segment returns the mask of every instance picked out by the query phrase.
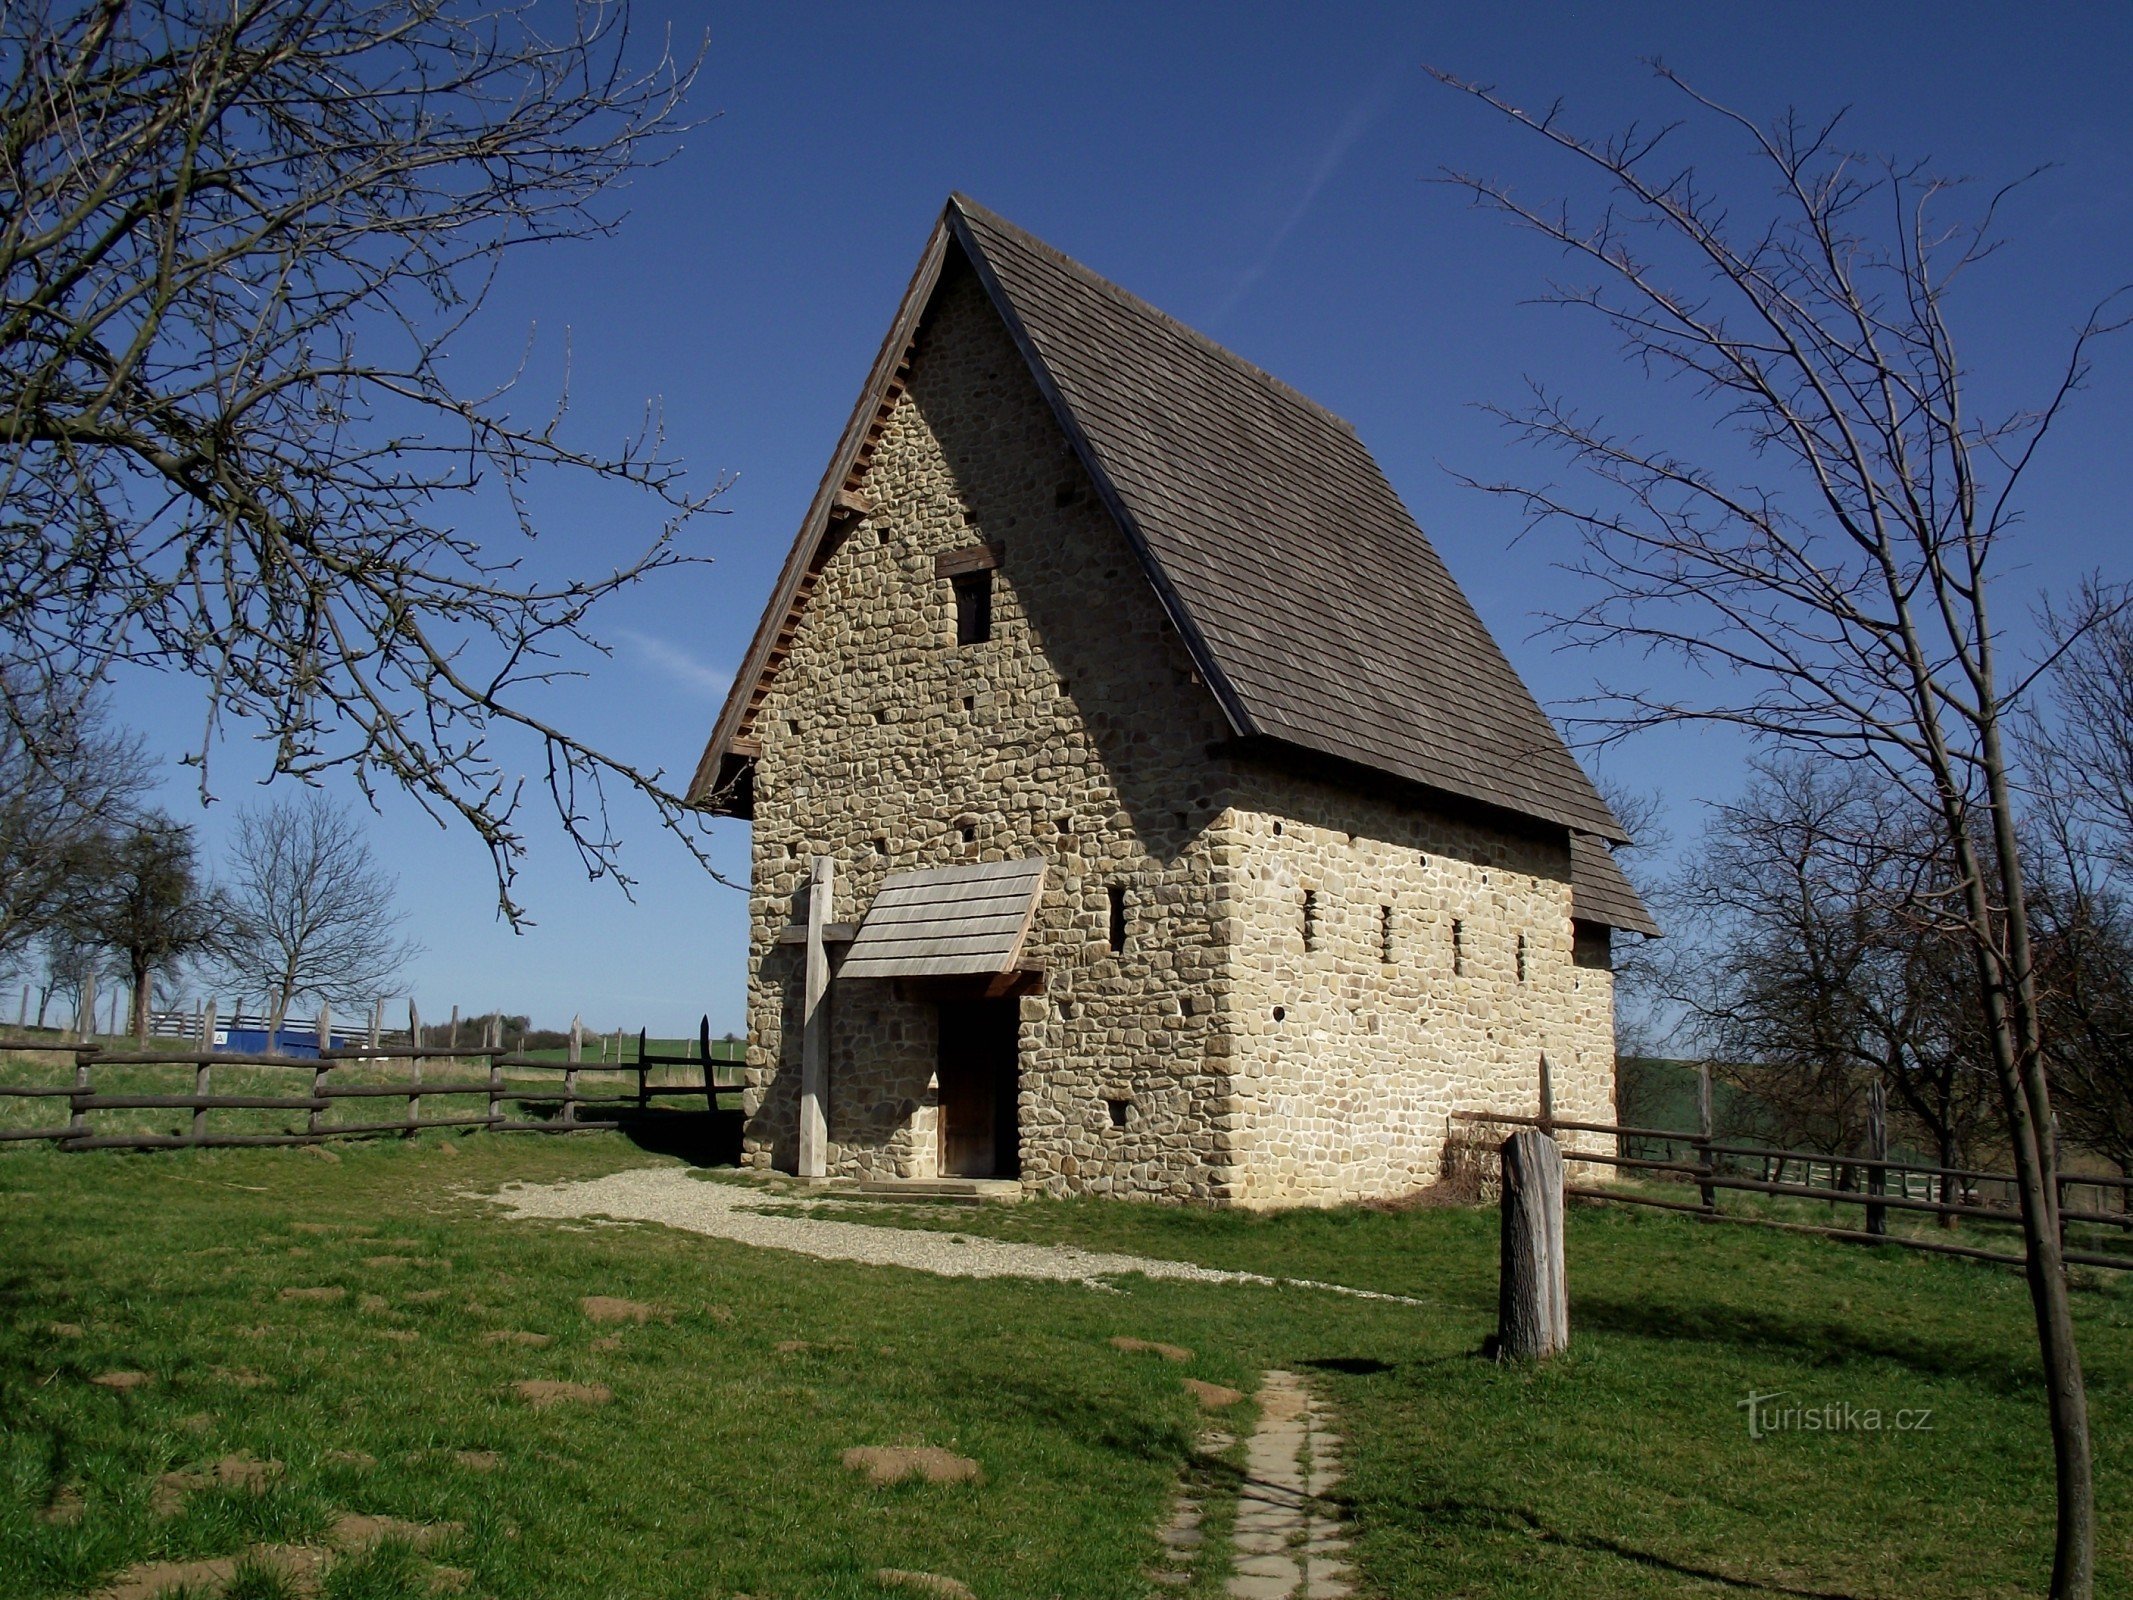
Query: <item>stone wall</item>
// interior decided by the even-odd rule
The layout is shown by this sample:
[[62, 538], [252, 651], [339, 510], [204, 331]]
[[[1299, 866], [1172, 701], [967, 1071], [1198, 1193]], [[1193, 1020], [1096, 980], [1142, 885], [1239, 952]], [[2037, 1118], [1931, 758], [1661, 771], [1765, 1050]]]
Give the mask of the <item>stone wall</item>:
[[[1049, 874], [1027, 953], [1045, 968], [1047, 992], [1021, 1001], [1021, 1173], [1031, 1189], [1224, 1203], [1325, 1203], [1405, 1191], [1434, 1177], [1446, 1112], [1459, 1108], [1531, 1109], [1540, 1050], [1549, 1051], [1562, 1114], [1600, 1117], [1613, 1100], [1609, 975], [1572, 962], [1565, 842], [1505, 833], [1209, 755], [1229, 729], [974, 278], [951, 264], [915, 346], [908, 386], [875, 448], [863, 487], [875, 510], [831, 553], [757, 719], [746, 1159], [790, 1169], [795, 1159], [802, 950], [775, 937], [800, 917], [810, 855], [836, 858], [834, 920], [856, 920], [890, 870], [1042, 854]], [[854, 1177], [927, 1177], [935, 1173], [937, 1002], [897, 981], [833, 983], [828, 1167]], [[935, 558], [982, 542], [998, 550], [990, 640], [958, 646], [952, 590]], [[1125, 893], [1125, 947], [1109, 944], [1112, 888]], [[1392, 906], [1393, 960], [1384, 961], [1384, 905]], [[1304, 893], [1315, 897], [1311, 948], [1302, 927]], [[1453, 922], [1460, 926], [1461, 971], [1450, 970]]]
[[1611, 1120], [1614, 1092], [1611, 974], [1574, 960], [1567, 840], [1488, 827], [1295, 777], [1267, 774], [1246, 779], [1235, 814], [1235, 888], [1231, 917], [1234, 1094], [1241, 1128], [1235, 1198], [1250, 1205], [1325, 1204], [1403, 1193], [1435, 1180], [1450, 1111], [1535, 1111], [1542, 1052], [1550, 1062], [1557, 1114], [1581, 1120]]
[[[975, 279], [963, 268], [946, 278], [917, 342], [909, 383], [874, 453], [863, 488], [876, 510], [830, 557], [758, 720], [750, 1009], [750, 1161], [791, 1166], [796, 1127], [800, 951], [772, 941], [793, 920], [812, 852], [837, 858], [835, 918], [852, 919], [892, 869], [1043, 854], [1050, 872], [1028, 952], [1047, 969], [1048, 993], [1025, 1000], [1021, 1027], [1023, 1178], [1037, 1189], [1224, 1199], [1217, 1149], [1227, 1083], [1211, 1059], [1226, 976], [1214, 929], [1216, 891], [1209, 828], [1219, 809], [1204, 748], [1227, 729]], [[933, 1004], [881, 980], [833, 985], [829, 1166], [836, 1174], [929, 1176], [935, 1159], [931, 1096], [937, 1017]], [[999, 549], [990, 641], [958, 647], [950, 582], [934, 575], [936, 556], [983, 542]], [[1127, 946], [1114, 954], [1108, 943], [1111, 885], [1127, 894]]]

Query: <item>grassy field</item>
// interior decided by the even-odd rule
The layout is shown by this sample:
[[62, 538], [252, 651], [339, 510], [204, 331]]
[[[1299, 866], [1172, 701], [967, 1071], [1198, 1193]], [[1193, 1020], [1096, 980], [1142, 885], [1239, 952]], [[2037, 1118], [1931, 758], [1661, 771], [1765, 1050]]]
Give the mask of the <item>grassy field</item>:
[[[896, 1600], [877, 1568], [947, 1573], [986, 1599], [1134, 1600], [1151, 1592], [1158, 1526], [1201, 1423], [1182, 1375], [1249, 1389], [1270, 1366], [1306, 1374], [1339, 1412], [1361, 1594], [1385, 1597], [2008, 1596], [2041, 1590], [2050, 1541], [2049, 1459], [2021, 1281], [1993, 1268], [1598, 1208], [1571, 1217], [1573, 1350], [1540, 1371], [1502, 1369], [1474, 1355], [1494, 1319], [1494, 1216], [1462, 1209], [1237, 1215], [1080, 1201], [971, 1212], [866, 1210], [873, 1221], [1130, 1251], [1404, 1294], [1417, 1306], [1306, 1290], [1129, 1279], [1107, 1294], [1074, 1284], [963, 1280], [811, 1260], [648, 1227], [502, 1222], [478, 1197], [508, 1181], [580, 1177], [657, 1160], [617, 1136], [478, 1136], [308, 1150], [70, 1156], [33, 1146], [0, 1157], [0, 1593], [89, 1594], [135, 1562], [236, 1555], [255, 1545], [321, 1546], [351, 1512], [432, 1528], [426, 1548], [392, 1541], [325, 1570], [329, 1600], [428, 1594], [440, 1579], [477, 1595]], [[2076, 1295], [2096, 1414], [2107, 1595], [2132, 1593], [2133, 1289], [2112, 1276]], [[848, 1446], [939, 1445], [980, 1462], [982, 1482], [871, 1487], [839, 1463]], [[1781, 1392], [1765, 1409], [1851, 1407], [1848, 1429], [1749, 1434], [1741, 1400]], [[530, 1405], [512, 1386], [526, 1380], [606, 1386], [609, 1402]], [[598, 1294], [660, 1308], [645, 1324], [591, 1322], [580, 1301]], [[1109, 1348], [1118, 1333], [1191, 1347], [1184, 1367]], [[232, 1591], [255, 1600], [285, 1591], [261, 1569]], [[1207, 1562], [1187, 1600], [1220, 1594], [1219, 1563]], [[115, 1372], [146, 1375], [130, 1390], [93, 1383]]]

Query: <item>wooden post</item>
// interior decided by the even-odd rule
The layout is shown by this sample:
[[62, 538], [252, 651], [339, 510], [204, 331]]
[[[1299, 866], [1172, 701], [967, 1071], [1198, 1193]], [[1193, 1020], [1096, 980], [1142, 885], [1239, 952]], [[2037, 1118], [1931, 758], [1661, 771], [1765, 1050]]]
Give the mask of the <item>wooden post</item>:
[[637, 1039], [637, 1074], [639, 1081], [637, 1100], [637, 1108], [641, 1112], [648, 1107], [648, 1069], [645, 1059], [647, 1052], [647, 1029], [641, 1028]]
[[707, 1112], [715, 1113], [717, 1109], [715, 1077], [710, 1046], [708, 1015], [704, 1014], [700, 1019], [699, 1037], [698, 1042], [703, 1071], [703, 1078]]
[[26, 1030], [28, 1024], [30, 987], [26, 984], [21, 989], [21, 997], [18, 1013], [18, 1032]]
[[78, 1040], [86, 1042], [93, 1038], [95, 1031], [96, 980], [93, 969], [83, 974], [79, 991], [75, 1025], [75, 1033]]
[[[327, 1085], [331, 1064], [327, 1052], [331, 1049], [330, 1006], [322, 1000], [316, 1021], [317, 1047], [313, 1077], [312, 1094], [314, 1100], [320, 1100]], [[315, 1137], [324, 1133], [324, 1111], [315, 1105], [308, 1115], [307, 1132]]]
[[[1867, 1189], [1869, 1194], [1877, 1196], [1886, 1193], [1889, 1144], [1887, 1119], [1886, 1086], [1877, 1078], [1870, 1086], [1868, 1100], [1869, 1122], [1868, 1130], [1869, 1156], [1875, 1164], [1868, 1168]], [[1887, 1206], [1870, 1203], [1865, 1208], [1865, 1232], [1876, 1235], [1887, 1235]]]
[[1544, 1051], [1539, 1058], [1538, 1081], [1538, 1116], [1540, 1129], [1552, 1136], [1554, 1132], [1554, 1103], [1551, 1065]]
[[581, 1015], [573, 1015], [567, 1059], [568, 1063], [564, 1077], [565, 1100], [561, 1120], [566, 1125], [574, 1125], [576, 1120], [579, 1067], [582, 1057], [583, 1033]]
[[[502, 1121], [501, 1103], [504, 1085], [502, 1061], [501, 1055], [492, 1053], [488, 1058], [489, 1073], [488, 1082], [488, 1123], [492, 1129]], [[500, 1022], [497, 1029], [499, 1040], [501, 1036]]]
[[70, 1102], [71, 1110], [69, 1129], [69, 1137], [86, 1137], [90, 1131], [87, 1112], [80, 1102], [91, 1093], [90, 1063], [95, 1051], [93, 1044], [77, 1048], [73, 1098]]
[[217, 998], [209, 997], [201, 1012], [199, 1035], [199, 1048], [202, 1053], [212, 1052], [215, 1047], [218, 1004]]
[[412, 1138], [417, 1133], [420, 1116], [420, 1086], [423, 1074], [423, 1058], [419, 1053], [423, 1044], [421, 1023], [415, 999], [410, 995], [408, 1003], [409, 1029], [411, 1041], [410, 1070], [411, 1091], [407, 1101], [405, 1137]]
[[452, 1008], [450, 1018], [447, 1046], [455, 1049], [459, 1041], [459, 1034], [460, 1014], [459, 1007], [455, 1004]]
[[[1698, 1117], [1699, 1137], [1696, 1144], [1699, 1165], [1708, 1174], [1715, 1171], [1715, 1158], [1711, 1146], [1714, 1136], [1714, 1119], [1711, 1075], [1709, 1061], [1699, 1062], [1698, 1085]], [[1709, 1182], [1700, 1184], [1700, 1199], [1703, 1211], [1716, 1212], [1716, 1190]]]
[[372, 1010], [368, 1038], [368, 1047], [374, 1051], [381, 1048], [382, 1036], [383, 997], [375, 997]]
[[1537, 1129], [1520, 1129], [1503, 1142], [1500, 1156], [1502, 1176], [1499, 1311], [1495, 1353], [1499, 1360], [1542, 1360], [1569, 1346], [1564, 1229], [1564, 1166], [1556, 1140]]
[[824, 932], [831, 915], [834, 878], [833, 858], [825, 854], [813, 856], [808, 903], [797, 1172], [803, 1179], [826, 1176], [827, 1143], [826, 1108], [829, 1053], [828, 989], [830, 978]]

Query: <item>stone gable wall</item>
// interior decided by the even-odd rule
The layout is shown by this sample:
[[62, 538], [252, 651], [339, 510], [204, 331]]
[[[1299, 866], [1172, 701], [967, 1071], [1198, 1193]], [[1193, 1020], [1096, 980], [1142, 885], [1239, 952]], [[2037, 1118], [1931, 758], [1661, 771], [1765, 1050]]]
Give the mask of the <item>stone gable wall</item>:
[[[1027, 951], [1047, 968], [1048, 993], [1024, 999], [1021, 1029], [1023, 1178], [1038, 1189], [1222, 1199], [1226, 1104], [1217, 1022], [1227, 978], [1215, 935], [1215, 870], [1210, 825], [1220, 811], [1204, 747], [1227, 730], [975, 279], [964, 270], [945, 281], [917, 343], [907, 394], [896, 404], [863, 486], [876, 511], [831, 556], [759, 716], [751, 960], [749, 1161], [790, 1166], [796, 1126], [802, 951], [772, 941], [794, 918], [813, 851], [837, 858], [835, 918], [853, 919], [891, 869], [1044, 854], [1048, 884]], [[829, 1119], [831, 1172], [856, 1176], [933, 1175], [935, 1006], [877, 980], [834, 984]], [[985, 541], [1000, 547], [990, 642], [957, 647], [951, 584], [933, 573], [936, 556]], [[1129, 937], [1122, 953], [1108, 948], [1110, 885], [1127, 890]]]

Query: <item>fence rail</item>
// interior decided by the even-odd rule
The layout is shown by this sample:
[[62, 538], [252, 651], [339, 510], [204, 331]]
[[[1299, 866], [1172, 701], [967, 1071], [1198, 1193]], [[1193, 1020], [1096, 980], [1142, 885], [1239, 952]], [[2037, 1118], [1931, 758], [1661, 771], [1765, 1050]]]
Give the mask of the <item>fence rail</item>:
[[[1615, 1150], [1565, 1146], [1564, 1161], [1612, 1167], [1631, 1176], [1697, 1188], [1696, 1200], [1669, 1198], [1615, 1186], [1568, 1182], [1565, 1194], [1592, 1200], [1656, 1208], [1718, 1221], [1800, 1232], [1851, 1242], [1881, 1244], [2018, 1266], [2026, 1264], [2026, 1254], [1889, 1230], [1890, 1212], [1932, 1217], [1952, 1225], [1957, 1219], [2017, 1225], [2021, 1217], [2012, 1199], [1994, 1204], [1981, 1193], [1989, 1184], [2013, 1188], [2015, 1175], [1971, 1169], [1940, 1168], [1878, 1156], [1834, 1157], [1823, 1153], [1781, 1150], [1718, 1140], [1706, 1125], [1692, 1132], [1555, 1118], [1544, 1079], [1541, 1114], [1525, 1115], [1484, 1111], [1453, 1112], [1455, 1127], [1538, 1128], [1545, 1132], [1596, 1135], [1615, 1140]], [[2057, 1176], [2062, 1257], [2069, 1264], [2133, 1271], [2133, 1255], [2076, 1248], [2065, 1237], [2068, 1222], [2133, 1232], [2133, 1179], [2062, 1172]], [[1721, 1191], [1862, 1208], [1863, 1225], [1855, 1229], [1721, 1210], [1717, 1198]], [[2116, 1212], [2069, 1205], [2072, 1192], [2085, 1188], [2120, 1200]], [[1738, 1169], [1741, 1162], [1761, 1162], [1761, 1178]], [[1912, 1194], [1912, 1178], [1923, 1178], [1922, 1194]], [[1659, 1145], [1665, 1154], [1630, 1154]], [[1801, 1181], [1786, 1181], [1787, 1169], [1797, 1169]], [[1846, 1176], [1861, 1178], [1861, 1187], [1846, 1186]]]
[[[175, 1047], [139, 1049], [0, 1036], [0, 1051], [72, 1058], [71, 1083], [0, 1083], [0, 1100], [63, 1102], [67, 1121], [38, 1126], [0, 1126], [0, 1142], [47, 1141], [67, 1150], [154, 1149], [296, 1145], [447, 1129], [560, 1133], [612, 1129], [666, 1097], [702, 1097], [705, 1109], [717, 1111], [720, 1095], [740, 1095], [744, 1083], [720, 1080], [719, 1068], [739, 1064], [713, 1056], [706, 1023], [700, 1031], [700, 1054], [648, 1053], [641, 1032], [637, 1062], [584, 1062], [575, 1036], [568, 1059], [558, 1061], [489, 1045], [315, 1045], [303, 1055]], [[99, 1115], [124, 1112], [191, 1112], [189, 1131], [166, 1133], [98, 1126]], [[282, 1093], [214, 1087], [218, 1071], [256, 1075], [262, 1071], [302, 1073], [308, 1081], [302, 1090]], [[190, 1093], [111, 1084], [112, 1069], [182, 1069], [191, 1079]], [[216, 1113], [282, 1113], [302, 1127], [229, 1129], [209, 1122]], [[405, 1114], [385, 1120], [372, 1106], [394, 1099], [405, 1101]], [[424, 1063], [448, 1062], [445, 1078], [424, 1077]], [[692, 1067], [694, 1082], [674, 1083], [671, 1068]], [[310, 1038], [337, 1038], [323, 1016]], [[332, 1113], [344, 1106], [353, 1119], [337, 1120]], [[445, 1101], [426, 1113], [425, 1102]]]

